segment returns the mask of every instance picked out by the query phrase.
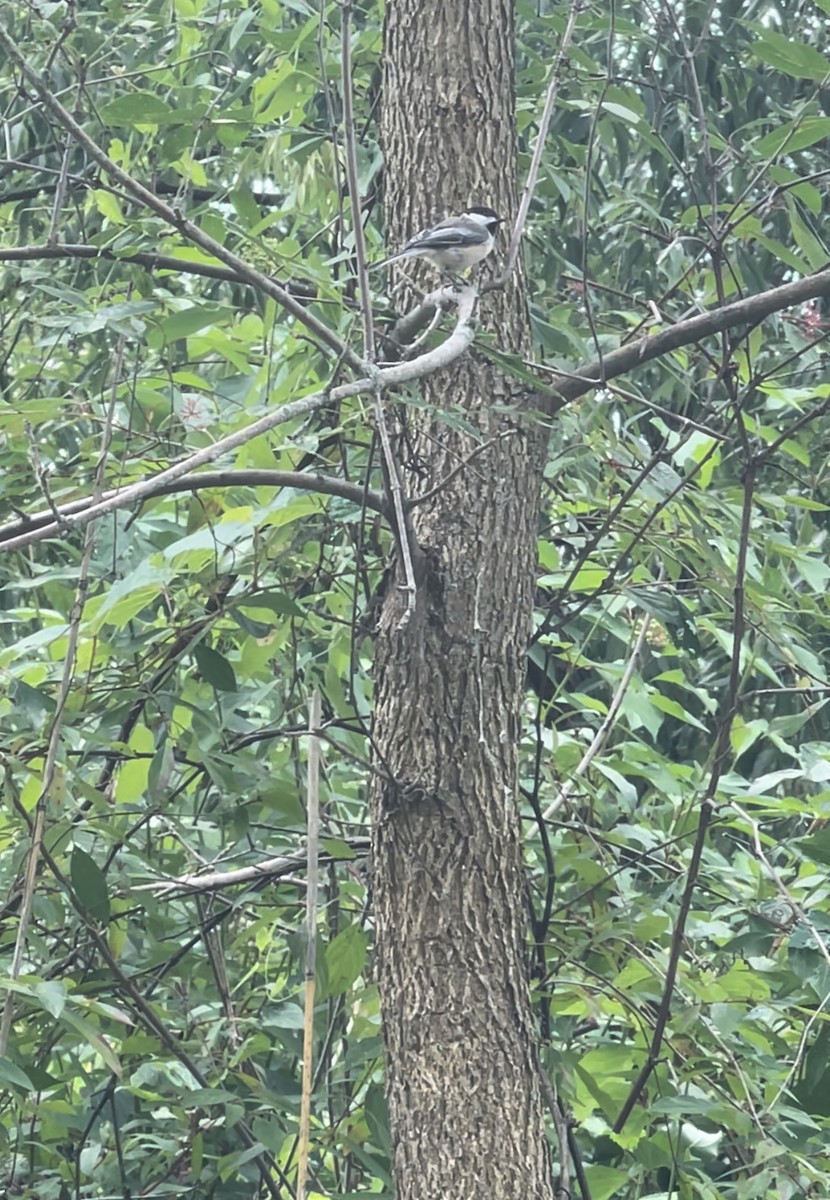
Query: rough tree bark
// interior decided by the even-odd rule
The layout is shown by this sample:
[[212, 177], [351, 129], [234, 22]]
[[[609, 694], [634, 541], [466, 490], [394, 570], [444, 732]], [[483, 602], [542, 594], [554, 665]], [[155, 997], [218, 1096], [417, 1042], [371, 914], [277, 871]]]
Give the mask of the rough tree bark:
[[[376, 652], [375, 745], [379, 780], [373, 799], [373, 844], [378, 956], [398, 1200], [525, 1200], [553, 1195], [526, 967], [526, 921], [517, 806], [517, 743], [536, 554], [536, 519], [545, 437], [538, 423], [493, 410], [495, 406], [522, 405], [507, 379], [473, 351], [457, 368], [431, 381], [423, 391], [431, 406], [463, 412], [487, 440], [504, 433], [428, 504], [416, 510], [416, 534], [427, 561], [415, 617], [400, 629], [403, 601], [393, 587], [384, 604]], [[387, 0], [383, 121], [388, 241], [393, 247], [424, 222], [473, 203], [490, 203], [508, 218], [516, 212], [512, 6], [505, 0]], [[434, 415], [411, 418], [408, 493], [425, 492], [447, 476], [480, 443]], [[479, 320], [508, 352], [528, 349], [528, 322], [521, 280], [486, 298]]]

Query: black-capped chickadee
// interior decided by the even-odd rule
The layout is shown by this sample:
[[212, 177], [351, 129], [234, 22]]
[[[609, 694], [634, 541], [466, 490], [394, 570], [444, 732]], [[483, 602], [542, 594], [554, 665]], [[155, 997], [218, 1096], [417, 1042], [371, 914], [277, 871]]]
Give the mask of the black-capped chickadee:
[[459, 215], [448, 218], [414, 235], [401, 250], [378, 263], [372, 265], [372, 269], [379, 269], [399, 260], [420, 257], [424, 257], [443, 272], [456, 275], [477, 264], [492, 251], [498, 227], [503, 221], [492, 208], [484, 206], [470, 206]]

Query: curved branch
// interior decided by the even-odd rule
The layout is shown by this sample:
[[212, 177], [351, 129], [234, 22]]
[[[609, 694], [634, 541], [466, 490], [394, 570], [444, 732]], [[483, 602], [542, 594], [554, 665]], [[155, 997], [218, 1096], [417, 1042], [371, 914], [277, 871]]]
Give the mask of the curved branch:
[[[156, 253], [129, 249], [118, 253], [106, 248], [83, 244], [60, 243], [55, 245], [30, 245], [14, 247], [0, 247], [0, 262], [11, 261], [32, 261], [68, 258], [103, 259], [107, 261], [137, 264], [148, 270], [168, 270], [251, 286], [251, 281], [229, 267], [197, 262]], [[285, 290], [301, 299], [318, 302], [314, 286], [288, 281], [284, 286]]]
[[[135, 891], [151, 891], [159, 896], [166, 896], [172, 893], [218, 891], [231, 886], [278, 879], [302, 869], [307, 859], [307, 847], [302, 847], [295, 853], [262, 861], [253, 865], [229, 871], [203, 874], [194, 873], [176, 877], [160, 878], [150, 883], [137, 885]], [[354, 837], [347, 839], [347, 844], [357, 857], [369, 852], [370, 841], [369, 837]], [[320, 857], [321, 863], [326, 864], [339, 861], [335, 855], [324, 853]]]
[[[438, 347], [410, 361], [379, 369], [373, 368], [371, 376], [313, 394], [287, 404], [254, 423], [189, 456], [151, 479], [125, 488], [71, 518], [74, 526], [158, 493], [159, 487], [170, 483], [288, 421], [311, 412], [330, 402], [414, 381], [453, 363], [471, 345], [474, 335], [471, 320], [477, 297], [472, 288], [460, 295], [459, 318], [453, 333]], [[732, 327], [756, 322], [774, 313], [818, 297], [830, 296], [830, 269], [817, 274], [695, 316], [609, 353], [601, 365], [593, 362], [571, 374], [555, 375], [540, 394], [544, 397], [542, 405], [551, 416], [566, 403], [647, 362]], [[5, 549], [19, 548], [57, 533], [60, 523], [51, 521], [43, 527], [6, 539]], [[0, 44], [4, 34], [0, 27]]]
[[[312, 412], [330, 403], [414, 381], [450, 365], [468, 349], [475, 336], [471, 323], [478, 295], [473, 287], [459, 293], [459, 319], [451, 335], [439, 346], [412, 360], [381, 369], [365, 364], [370, 376], [311, 394], [284, 405], [256, 421], [193, 453], [151, 478], [123, 488], [113, 495], [89, 506], [66, 521], [73, 528], [81, 527], [105, 514], [141, 501], [158, 492], [159, 487], [180, 480], [191, 472], [289, 421]], [[3, 546], [5, 550], [20, 548], [48, 538], [60, 530], [63, 522], [52, 520], [40, 528], [7, 538]]]
[[[188, 196], [193, 200], [199, 202], [223, 201], [227, 199], [231, 186], [214, 188], [188, 184]], [[5, 159], [0, 162], [0, 179], [12, 173], [8, 168], [52, 175], [58, 175], [57, 171], [39, 164], [31, 164], [18, 159]], [[54, 184], [46, 180], [41, 185], [2, 194], [2, 203], [9, 203], [32, 199], [41, 194], [54, 190]], [[251, 196], [257, 204], [275, 206], [284, 204], [286, 198], [284, 193], [267, 192], [250, 189]], [[158, 195], [176, 196], [180, 194], [180, 184], [154, 179], [151, 190]], [[100, 187], [98, 179], [70, 175], [69, 180], [73, 185], [89, 188]], [[43, 147], [37, 147], [37, 153], [43, 153]]]
[[[143, 494], [145, 499], [152, 499], [162, 496], [213, 488], [237, 486], [287, 488], [311, 491], [344, 499], [365, 507], [384, 516], [388, 516], [388, 506], [381, 492], [358, 484], [317, 473], [251, 469], [227, 470], [187, 475], [167, 483], [158, 483], [158, 477], [151, 477], [143, 482], [157, 485]], [[67, 520], [80, 514], [94, 502], [90, 497], [82, 497], [49, 510], [23, 516], [0, 526], [0, 545], [16, 537], [39, 530], [54, 522], [55, 515]], [[116, 498], [134, 484], [125, 487], [104, 491], [99, 498], [105, 500]]]
[[602, 363], [594, 362], [578, 369], [572, 374], [562, 374], [554, 378], [549, 385], [558, 395], [548, 407], [548, 412], [556, 412], [566, 403], [646, 363], [687, 345], [740, 325], [755, 323], [774, 313], [819, 297], [830, 297], [830, 269], [808, 277], [708, 311], [680, 321], [666, 329], [620, 347], [604, 356]]

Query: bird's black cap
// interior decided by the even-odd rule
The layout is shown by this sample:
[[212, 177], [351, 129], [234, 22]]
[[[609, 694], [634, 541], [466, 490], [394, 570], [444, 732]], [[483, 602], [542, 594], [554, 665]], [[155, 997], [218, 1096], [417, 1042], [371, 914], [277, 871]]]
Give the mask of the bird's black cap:
[[501, 223], [505, 220], [501, 217], [490, 207], [486, 206], [470, 205], [464, 211], [468, 213], [475, 213], [487, 218], [493, 223]]

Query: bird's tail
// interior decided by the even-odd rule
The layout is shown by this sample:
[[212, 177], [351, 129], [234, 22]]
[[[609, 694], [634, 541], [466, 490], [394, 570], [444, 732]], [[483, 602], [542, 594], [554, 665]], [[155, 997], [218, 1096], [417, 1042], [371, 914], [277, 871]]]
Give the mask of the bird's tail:
[[376, 271], [384, 268], [393, 263], [409, 256], [405, 251], [400, 251], [378, 262], [368, 265], [368, 271]]

